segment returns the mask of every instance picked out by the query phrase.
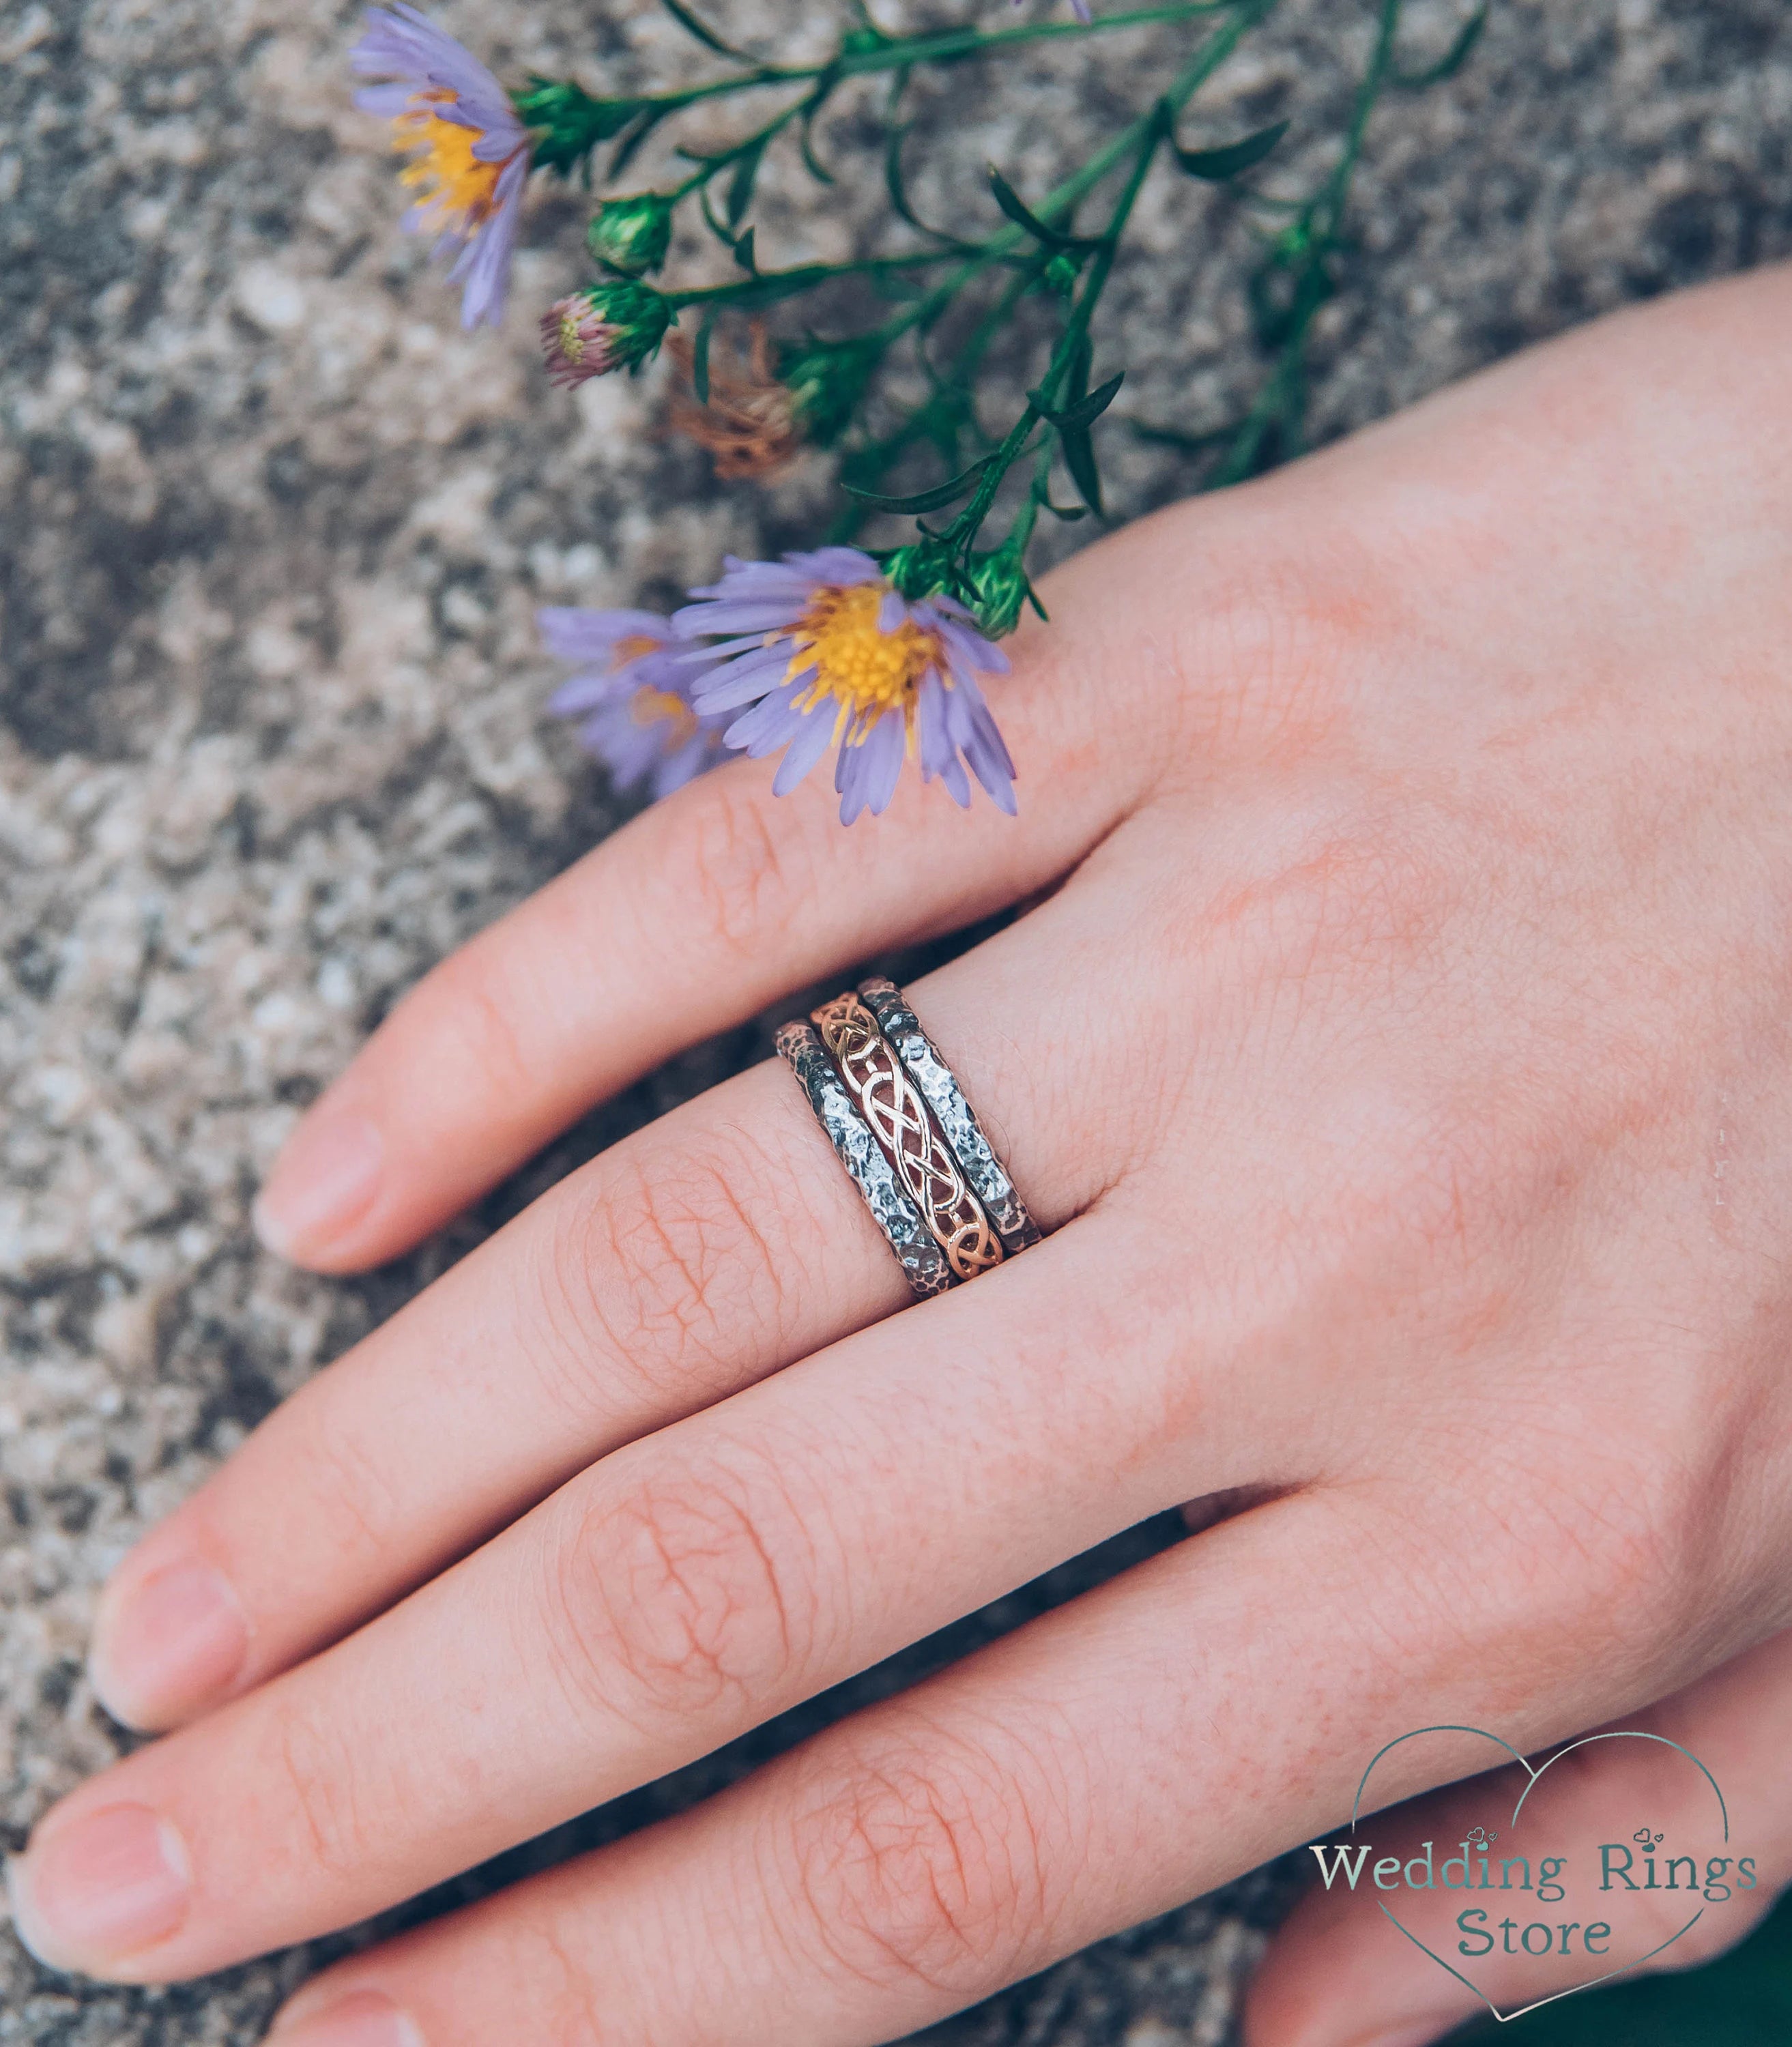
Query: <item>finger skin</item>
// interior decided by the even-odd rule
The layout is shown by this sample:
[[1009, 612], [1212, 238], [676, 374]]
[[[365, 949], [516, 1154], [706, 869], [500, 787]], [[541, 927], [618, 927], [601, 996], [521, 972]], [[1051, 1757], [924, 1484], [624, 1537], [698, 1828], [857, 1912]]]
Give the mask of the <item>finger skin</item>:
[[[1314, 1887], [1275, 1937], [1248, 1994], [1244, 2020], [1246, 2047], [1360, 2047], [1435, 2040], [1486, 2007], [1395, 1929], [1367, 1892]], [[1666, 1970], [1696, 1967], [1743, 1938], [1792, 1879], [1792, 1776], [1785, 1769], [1784, 1732], [1792, 1723], [1792, 1635], [1780, 1634], [1658, 1705], [1611, 1724], [1660, 1735], [1697, 1755], [1720, 1786], [1732, 1822], [1728, 1858], [1751, 1855], [1759, 1877], [1756, 1889], [1708, 1903], [1699, 1921], [1647, 1967]], [[1549, 1773], [1548, 1839], [1553, 1845], [1628, 1837], [1621, 1815], [1639, 1814], [1686, 1849], [1712, 1830], [1709, 1792], [1689, 1767], [1639, 1744], [1602, 1743], [1577, 1755], [1581, 1766], [1563, 1790]], [[1403, 1859], [1419, 1854], [1424, 1840], [1453, 1844], [1488, 1816], [1490, 1799], [1474, 1778], [1377, 1817], [1373, 1828], [1376, 1853]], [[1508, 1957], [1500, 1948], [1476, 1963], [1472, 1973], [1488, 2001], [1501, 2010], [1521, 2009], [1603, 1972], [1584, 1956]], [[1685, 1894], [1662, 1894], [1660, 1920], [1645, 1944], [1674, 1934], [1686, 1919]]]
[[[176, 1831], [193, 1878], [184, 1923], [144, 1948], [116, 1957], [41, 1935], [52, 1960], [130, 1980], [164, 1980], [202, 1972], [362, 1917], [695, 1757], [1186, 1495], [1229, 1484], [1260, 1448], [1220, 1415], [1194, 1452], [1151, 1426], [1182, 1361], [1143, 1330], [1176, 1280], [1140, 1268], [1136, 1215], [1100, 1209], [1009, 1266], [890, 1320], [606, 1459], [461, 1564], [336, 1647], [93, 1779], [47, 1816], [25, 1859], [26, 1875], [87, 1817], [125, 1805], [150, 1811]], [[1086, 1369], [1092, 1355], [1126, 1361], [1097, 1376]]]
[[[1400, 1613], [1412, 1600], [1411, 1555], [1384, 1542], [1375, 1507], [1355, 1495], [1311, 1492], [1270, 1503], [1182, 1543], [899, 1697], [844, 1722], [695, 1810], [339, 1965], [300, 1993], [288, 2018], [315, 2017], [345, 1995], [377, 1992], [412, 2017], [426, 2047], [481, 2047], [501, 2037], [562, 2047], [641, 2039], [680, 2047], [863, 2047], [905, 2035], [1073, 1951], [1249, 1869], [1347, 1813], [1363, 1762], [1390, 1724], [1446, 1696], [1459, 1681], [1453, 1654], [1426, 1646], [1418, 1630], [1394, 1650], [1373, 1616]], [[1547, 1708], [1536, 1708], [1519, 1739], [1547, 1739]]]
[[[1023, 814], [1016, 821], [982, 803], [960, 814], [939, 790], [908, 777], [888, 813], [843, 830], [819, 778], [784, 799], [771, 795], [770, 763], [736, 763], [700, 779], [637, 818], [424, 979], [310, 1111], [273, 1171], [257, 1213], [271, 1248], [318, 1271], [356, 1271], [389, 1259], [463, 1208], [590, 1107], [684, 1047], [735, 1025], [806, 985], [881, 950], [974, 921], [1055, 880], [1129, 808], [1153, 767], [1149, 732], [1139, 730], [1124, 749], [1098, 743], [1090, 703], [1097, 636], [1086, 626], [1051, 638], [1022, 636], [1015, 676], [991, 691], [1022, 775]], [[336, 1189], [338, 1211], [313, 1216], [317, 1187]]]
[[[776, 1061], [733, 1079], [623, 1141], [548, 1194], [268, 1418], [215, 1476], [130, 1554], [106, 1588], [91, 1665], [99, 1696], [127, 1725], [165, 1730], [252, 1688], [379, 1611], [613, 1449], [706, 1407], [903, 1306], [909, 1298], [900, 1269], [788, 1072]], [[1113, 1118], [1087, 1121], [1089, 1083], [1104, 1070], [1140, 1066], [1129, 1017], [1074, 976], [1046, 1003], [1039, 989], [1098, 941], [1098, 918], [1075, 881], [1039, 911], [910, 990], [1043, 1226], [1050, 1229], [1101, 1197], [1131, 1143]], [[156, 1588], [199, 1564], [221, 1573], [246, 1625], [235, 1662], [201, 1657], [192, 1681], [167, 1644], [129, 1653], [159, 1623]], [[1050, 1078], [1074, 1044], [1079, 1083], [1066, 1092]]]

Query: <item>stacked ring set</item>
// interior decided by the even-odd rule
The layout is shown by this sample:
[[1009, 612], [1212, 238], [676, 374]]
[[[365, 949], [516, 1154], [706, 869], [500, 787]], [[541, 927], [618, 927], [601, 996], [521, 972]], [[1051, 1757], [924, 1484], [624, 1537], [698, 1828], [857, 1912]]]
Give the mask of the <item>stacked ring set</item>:
[[776, 1047], [802, 1083], [815, 1115], [888, 1242], [916, 1298], [929, 1297], [985, 1272], [1039, 1240], [1039, 1232], [951, 1072], [894, 983], [873, 977], [777, 1032]]

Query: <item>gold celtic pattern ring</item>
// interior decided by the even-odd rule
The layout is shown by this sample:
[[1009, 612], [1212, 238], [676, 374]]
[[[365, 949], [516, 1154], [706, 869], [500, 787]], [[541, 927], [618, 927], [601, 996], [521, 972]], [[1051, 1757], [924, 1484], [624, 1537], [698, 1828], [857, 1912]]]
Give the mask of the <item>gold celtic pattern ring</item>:
[[946, 1260], [955, 1282], [967, 1280], [1002, 1262], [1006, 1254], [1004, 1244], [919, 1090], [864, 1001], [850, 990], [813, 1012], [811, 1020], [861, 1116], [885, 1153]]
[[951, 1071], [919, 1023], [902, 992], [887, 977], [871, 977], [859, 983], [859, 993], [933, 1112], [938, 1124], [1006, 1250], [1011, 1256], [1039, 1241], [1039, 1231]]
[[948, 1262], [919, 1209], [904, 1190], [885, 1151], [873, 1134], [814, 1028], [805, 1020], [785, 1023], [776, 1033], [776, 1048], [802, 1085], [817, 1120], [856, 1186], [918, 1299], [931, 1297], [956, 1283]]

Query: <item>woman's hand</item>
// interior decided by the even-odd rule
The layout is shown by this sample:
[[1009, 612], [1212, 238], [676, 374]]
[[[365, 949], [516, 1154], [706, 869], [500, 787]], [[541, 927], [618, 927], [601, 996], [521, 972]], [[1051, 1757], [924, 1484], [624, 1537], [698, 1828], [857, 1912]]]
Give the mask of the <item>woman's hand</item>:
[[[575, 1174], [274, 1414], [212, 1482], [128, 1559], [106, 1594], [95, 1662], [101, 1694], [128, 1721], [180, 1730], [82, 1788], [41, 1824], [17, 1884], [21, 1925], [48, 1959], [129, 1980], [184, 1977], [358, 1918], [691, 1758], [1167, 1505], [1225, 1492], [1256, 1503], [912, 1690], [838, 1724], [702, 1807], [339, 1965], [288, 2010], [292, 2047], [492, 2047], [494, 2042], [850, 2043], [897, 2035], [1341, 1821], [1372, 1751], [1426, 1722], [1475, 1723], [1527, 1750], [1660, 1699], [1792, 1623], [1792, 1283], [1783, 1250], [1792, 1205], [1792, 422], [1784, 392], [1792, 279], [1779, 273], [1617, 319], [1504, 367], [1263, 485], [1164, 513], [1078, 557], [994, 700], [1021, 770], [1020, 822], [910, 786], [885, 818], [842, 832], [822, 788], [774, 801], [765, 769], [731, 765], [643, 816], [424, 981], [308, 1116], [263, 1198], [264, 1233], [307, 1264], [353, 1270], [414, 1242], [587, 1107], [683, 1047], [883, 950], [1062, 884], [1001, 934], [910, 991], [1051, 1238], [970, 1286], [906, 1310], [900, 1274], [787, 1072], [768, 1064], [671, 1114]], [[1469, 1745], [1378, 1777], [1388, 1798], [1481, 1766]]]

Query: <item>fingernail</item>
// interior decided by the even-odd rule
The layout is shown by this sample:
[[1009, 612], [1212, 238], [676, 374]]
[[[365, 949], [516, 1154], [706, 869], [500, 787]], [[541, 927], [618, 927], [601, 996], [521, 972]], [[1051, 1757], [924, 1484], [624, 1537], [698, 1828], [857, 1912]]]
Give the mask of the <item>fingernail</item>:
[[370, 1206], [377, 1190], [384, 1143], [377, 1126], [362, 1115], [327, 1109], [303, 1121], [283, 1150], [253, 1208], [252, 1221], [262, 1244], [281, 1258], [300, 1258], [320, 1253], [351, 1226]]
[[361, 1991], [330, 2004], [313, 2016], [300, 2009], [294, 2021], [284, 2014], [278, 2017], [264, 2047], [425, 2047], [424, 2037], [413, 2020], [381, 1993]]
[[171, 1824], [153, 1810], [137, 1805], [121, 1805], [93, 1812], [52, 1829], [6, 1866], [6, 1880], [16, 1933], [34, 1956], [52, 1968], [103, 1974], [111, 1966], [178, 1932], [186, 1917], [190, 1894], [190, 1864], [183, 1842]]
[[90, 1674], [95, 1693], [108, 1712], [126, 1726], [145, 1729], [164, 1726], [202, 1705], [228, 1685], [242, 1666], [249, 1646], [249, 1627], [242, 1604], [228, 1578], [209, 1563], [195, 1560], [164, 1567], [118, 1593], [103, 1595], [90, 1660]]

